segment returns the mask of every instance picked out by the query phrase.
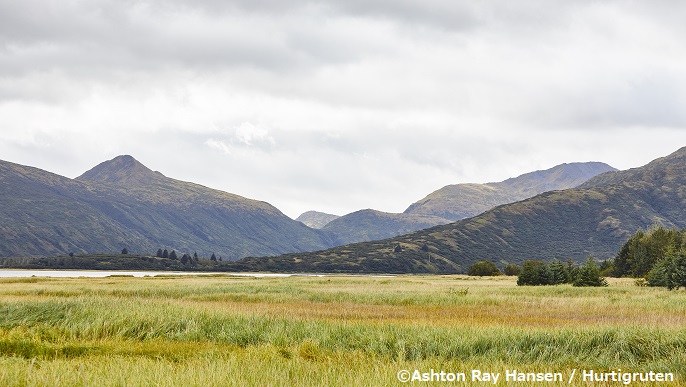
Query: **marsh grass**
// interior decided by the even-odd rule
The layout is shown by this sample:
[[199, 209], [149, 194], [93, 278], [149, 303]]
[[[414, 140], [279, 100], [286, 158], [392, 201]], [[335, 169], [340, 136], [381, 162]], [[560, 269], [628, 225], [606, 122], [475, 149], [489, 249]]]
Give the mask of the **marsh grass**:
[[[629, 280], [614, 280], [609, 288], [537, 287], [516, 287], [513, 278], [471, 279], [464, 277], [333, 277], [249, 278], [199, 277], [152, 278], [52, 279], [32, 282], [0, 281], [0, 385], [386, 385], [396, 383], [395, 373], [400, 369], [430, 368], [450, 370], [495, 367], [536, 371], [585, 368], [686, 373], [686, 293], [634, 286]], [[116, 377], [105, 377], [116, 368]]]

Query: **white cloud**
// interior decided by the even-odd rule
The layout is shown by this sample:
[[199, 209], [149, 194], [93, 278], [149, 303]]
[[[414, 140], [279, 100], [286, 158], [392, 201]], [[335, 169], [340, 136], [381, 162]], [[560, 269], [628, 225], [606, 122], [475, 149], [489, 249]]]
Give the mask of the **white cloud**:
[[237, 141], [248, 146], [252, 146], [260, 144], [274, 145], [275, 141], [269, 134], [269, 131], [261, 127], [259, 127], [249, 122], [245, 122], [235, 128], [235, 137]]
[[3, 159], [32, 165], [74, 177], [106, 158], [128, 153], [168, 175], [268, 201], [292, 216], [311, 208], [340, 214], [368, 207], [397, 212], [433, 190], [450, 183], [495, 181], [563, 162], [597, 160], [622, 168], [638, 166], [685, 144], [686, 53], [683, 49], [685, 5], [667, 0], [648, 3], [532, 0], [507, 3], [452, 1], [248, 1], [65, 1], [29, 0], [20, 2], [0, 1], [0, 153]]

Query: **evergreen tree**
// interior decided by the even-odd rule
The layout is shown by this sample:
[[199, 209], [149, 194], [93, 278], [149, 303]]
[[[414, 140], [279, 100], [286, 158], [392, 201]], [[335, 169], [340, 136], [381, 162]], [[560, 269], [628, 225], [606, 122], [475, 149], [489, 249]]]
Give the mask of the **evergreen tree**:
[[640, 230], [630, 237], [628, 241], [623, 245], [617, 255], [612, 261], [613, 267], [613, 275], [619, 277], [624, 276], [643, 277], [651, 270], [656, 263], [669, 254], [682, 249], [686, 247], [686, 230], [667, 229], [663, 227], [655, 227], [645, 232]]
[[158, 250], [156, 254], [156, 257], [161, 258], [163, 257], [163, 252], [161, 248], [159, 249]]
[[396, 253], [398, 253], [402, 252], [402, 248], [400, 244], [397, 244], [394, 249], [395, 254]]
[[175, 260], [177, 259], [177, 255], [175, 251], [173, 249], [171, 253], [169, 253], [169, 257], [167, 258], [174, 260]]
[[217, 258], [214, 252], [211, 256], [210, 260], [213, 261], [217, 261]]
[[580, 268], [574, 265], [573, 261], [571, 259], [567, 259], [566, 261], [568, 274], [569, 274], [569, 279], [570, 283], [573, 283], [578, 276]]
[[541, 274], [546, 266], [542, 261], [534, 260], [528, 260], [524, 262], [524, 263], [520, 274], [517, 281], [517, 285], [545, 285], [546, 283], [542, 282]]
[[190, 258], [191, 257], [187, 254], [183, 254], [183, 255], [180, 261], [181, 261], [182, 264], [185, 265], [189, 262]]
[[522, 270], [517, 279], [517, 285], [555, 285], [553, 272], [550, 270], [550, 266], [544, 262], [540, 261], [525, 261]]
[[554, 285], [568, 283], [570, 282], [570, 275], [567, 266], [559, 260], [554, 260], [548, 265], [551, 276], [550, 284]]
[[589, 257], [585, 264], [579, 268], [578, 274], [576, 278], [574, 279], [573, 286], [583, 287], [590, 286], [598, 287], [599, 286], [608, 286], [608, 284], [604, 277], [601, 276], [600, 269], [593, 258]]
[[162, 254], [162, 258], [169, 258], [169, 254], [167, 250], [168, 249], [164, 249], [163, 253]]
[[121, 254], [124, 255], [128, 254], [128, 252], [127, 248], [123, 248], [125, 249], [122, 249]]
[[686, 255], [683, 251], [679, 253], [671, 253], [656, 263], [647, 276], [647, 281], [650, 286], [659, 286], [668, 288], [670, 290], [677, 289], [680, 287], [686, 287]]
[[539, 279], [540, 285], [553, 285], [553, 275], [549, 265], [545, 263], [539, 267], [538, 277]]
[[426, 242], [422, 245], [421, 250], [424, 252], [429, 252], [429, 247]]
[[194, 252], [193, 259], [197, 261], [198, 260], [198, 256], [197, 252]]

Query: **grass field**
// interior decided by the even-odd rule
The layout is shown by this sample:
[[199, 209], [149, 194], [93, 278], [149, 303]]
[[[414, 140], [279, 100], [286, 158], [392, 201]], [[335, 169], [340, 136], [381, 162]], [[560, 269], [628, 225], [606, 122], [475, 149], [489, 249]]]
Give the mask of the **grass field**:
[[[577, 373], [572, 385], [591, 385], [580, 380], [580, 370], [674, 373], [676, 380], [670, 383], [633, 383], [637, 385], [686, 385], [686, 292], [634, 286], [632, 280], [611, 280], [608, 288], [540, 287], [516, 287], [514, 277], [483, 279], [462, 276], [330, 277], [248, 278], [224, 276], [132, 278], [125, 277], [58, 279], [36, 278], [0, 279], [0, 386], [144, 385], [261, 386], [317, 385], [370, 386], [401, 385], [397, 377], [399, 371], [466, 373], [466, 382], [411, 382], [406, 385], [472, 384], [472, 370], [501, 373], [498, 385], [567, 385], [572, 371]], [[527, 372], [558, 372], [564, 376], [564, 383], [505, 382], [506, 369]]]

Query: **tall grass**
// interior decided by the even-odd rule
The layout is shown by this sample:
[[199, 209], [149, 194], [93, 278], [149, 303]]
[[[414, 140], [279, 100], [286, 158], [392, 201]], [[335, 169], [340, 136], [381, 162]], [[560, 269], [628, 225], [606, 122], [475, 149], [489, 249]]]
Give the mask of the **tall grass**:
[[[686, 293], [628, 286], [622, 279], [603, 289], [584, 289], [568, 287], [517, 288], [513, 279], [469, 280], [462, 277], [401, 277], [386, 279], [353, 277], [256, 279], [191, 277], [187, 278], [142, 278], [66, 279], [31, 282], [0, 281], [0, 385], [93, 385], [116, 366], [125, 380], [108, 379], [110, 385], [147, 384], [206, 384], [219, 379], [239, 385], [387, 385], [395, 382], [396, 370], [420, 367], [501, 367], [533, 370], [587, 368], [686, 373]], [[79, 369], [75, 375], [63, 376], [62, 370]], [[265, 375], [263, 379], [254, 379], [253, 371]]]

